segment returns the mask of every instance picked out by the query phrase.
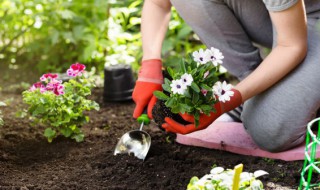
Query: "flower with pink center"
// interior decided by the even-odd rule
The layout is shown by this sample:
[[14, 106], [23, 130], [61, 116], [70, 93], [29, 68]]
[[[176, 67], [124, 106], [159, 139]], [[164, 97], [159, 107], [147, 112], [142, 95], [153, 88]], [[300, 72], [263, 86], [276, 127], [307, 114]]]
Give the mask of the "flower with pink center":
[[36, 89], [40, 89], [41, 94], [42, 93], [46, 91], [46, 89], [45, 85], [42, 84], [42, 82], [38, 82], [36, 83], [35, 83], [31, 86], [29, 90], [31, 91], [35, 91]]
[[48, 74], [44, 74], [40, 77], [40, 81], [47, 81], [49, 79], [50, 80], [55, 79], [59, 76], [57, 74], [47, 73]]
[[70, 76], [74, 77], [79, 76], [81, 76], [85, 69], [86, 68], [85, 65], [79, 63], [75, 63], [74, 65], [73, 63], [67, 71], [67, 75]]

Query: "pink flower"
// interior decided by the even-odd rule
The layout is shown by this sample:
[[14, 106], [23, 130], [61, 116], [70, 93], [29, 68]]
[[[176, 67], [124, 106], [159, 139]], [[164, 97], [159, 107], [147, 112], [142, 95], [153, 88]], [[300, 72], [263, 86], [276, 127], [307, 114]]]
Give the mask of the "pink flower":
[[53, 80], [51, 79], [55, 79], [59, 76], [56, 74], [46, 73], [48, 74], [43, 74], [40, 78], [41, 81], [46, 81], [48, 79]]
[[46, 86], [46, 90], [49, 91], [51, 91], [57, 95], [65, 94], [64, 93], [64, 86], [62, 85], [62, 81], [54, 79], [52, 79]]
[[40, 82], [36, 82], [38, 83], [35, 83], [31, 86], [29, 90], [31, 91], [35, 91], [36, 89], [40, 89], [41, 94], [42, 93], [46, 91], [46, 87]]
[[74, 65], [73, 63], [67, 71], [68, 76], [76, 77], [77, 76], [81, 76], [85, 69], [86, 68], [85, 65], [79, 63], [75, 63]]
[[64, 86], [60, 84], [58, 85], [57, 85], [55, 89], [53, 91], [56, 95], [60, 95], [64, 94]]
[[208, 90], [202, 89], [201, 88], [201, 92], [205, 97], [207, 94]]

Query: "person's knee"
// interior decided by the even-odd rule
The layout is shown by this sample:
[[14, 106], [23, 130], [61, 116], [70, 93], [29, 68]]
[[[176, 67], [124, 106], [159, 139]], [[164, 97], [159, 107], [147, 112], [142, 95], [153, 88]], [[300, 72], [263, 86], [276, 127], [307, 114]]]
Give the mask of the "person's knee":
[[303, 142], [305, 141], [305, 135], [300, 135], [300, 137], [286, 138], [287, 139], [282, 138], [278, 138], [274, 136], [270, 136], [270, 139], [276, 139], [274, 140], [270, 140], [270, 143], [259, 139], [256, 139], [255, 142], [262, 150], [265, 150], [269, 152], [275, 153], [285, 151], [295, 147], [299, 145]]
[[269, 152], [279, 152], [287, 150], [296, 146], [302, 143], [305, 139], [305, 127], [303, 126], [295, 127], [293, 123], [289, 122], [284, 119], [279, 118], [272, 120], [265, 115], [261, 115], [259, 116], [255, 115], [255, 117], [250, 119], [242, 118], [244, 126], [249, 134], [252, 138], [256, 145], [260, 148]]

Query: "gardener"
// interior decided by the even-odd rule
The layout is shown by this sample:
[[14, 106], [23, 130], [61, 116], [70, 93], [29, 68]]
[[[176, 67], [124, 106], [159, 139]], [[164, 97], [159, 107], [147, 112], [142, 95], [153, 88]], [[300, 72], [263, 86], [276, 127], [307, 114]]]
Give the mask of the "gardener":
[[[153, 91], [160, 90], [163, 79], [161, 71], [162, 64], [160, 54], [162, 45], [170, 18], [171, 3], [173, 4], [181, 16], [193, 29], [207, 47], [219, 48], [225, 57], [223, 66], [232, 74], [237, 77], [240, 81], [233, 89], [234, 94], [227, 103], [218, 103], [214, 106], [218, 111], [208, 116], [204, 115], [200, 116], [200, 124], [197, 128], [193, 123], [185, 126], [169, 118], [165, 119], [166, 123], [162, 125], [168, 132], [186, 134], [198, 130], [204, 129], [214, 121], [222, 114], [237, 107], [243, 103], [243, 111], [241, 117], [244, 126], [255, 142], [259, 147], [271, 152], [283, 151], [298, 145], [304, 141], [307, 122], [314, 118], [320, 106], [320, 61], [320, 0], [314, 0], [189, 0], [158, 0], [145, 0], [142, 15], [142, 29], [143, 55], [142, 66], [132, 95], [136, 105], [133, 115], [134, 119], [142, 113], [144, 107], [148, 105], [148, 115], [152, 118], [151, 111], [156, 99], [153, 95]], [[263, 61], [260, 56], [258, 48], [254, 46], [253, 42], [273, 49]], [[187, 115], [182, 115], [185, 120], [193, 122], [193, 116]]]

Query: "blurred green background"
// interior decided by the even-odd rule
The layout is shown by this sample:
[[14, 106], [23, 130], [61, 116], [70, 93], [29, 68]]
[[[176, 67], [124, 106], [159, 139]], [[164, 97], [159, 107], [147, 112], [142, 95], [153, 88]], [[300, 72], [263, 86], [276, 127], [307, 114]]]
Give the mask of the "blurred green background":
[[[120, 64], [131, 64], [134, 72], [138, 71], [140, 62], [142, 55], [141, 46], [140, 19], [143, 0], [23, 0], [1, 0], [0, 6], [0, 70], [2, 86], [12, 81], [27, 80], [37, 80], [42, 73], [55, 72], [64, 72], [73, 62], [80, 62], [87, 65], [89, 69], [94, 68], [96, 73], [102, 77], [105, 65]], [[174, 65], [179, 59], [187, 54], [204, 46], [200, 42], [189, 27], [183, 22], [174, 9], [166, 39], [163, 45], [163, 49], [162, 53], [165, 65]]]

